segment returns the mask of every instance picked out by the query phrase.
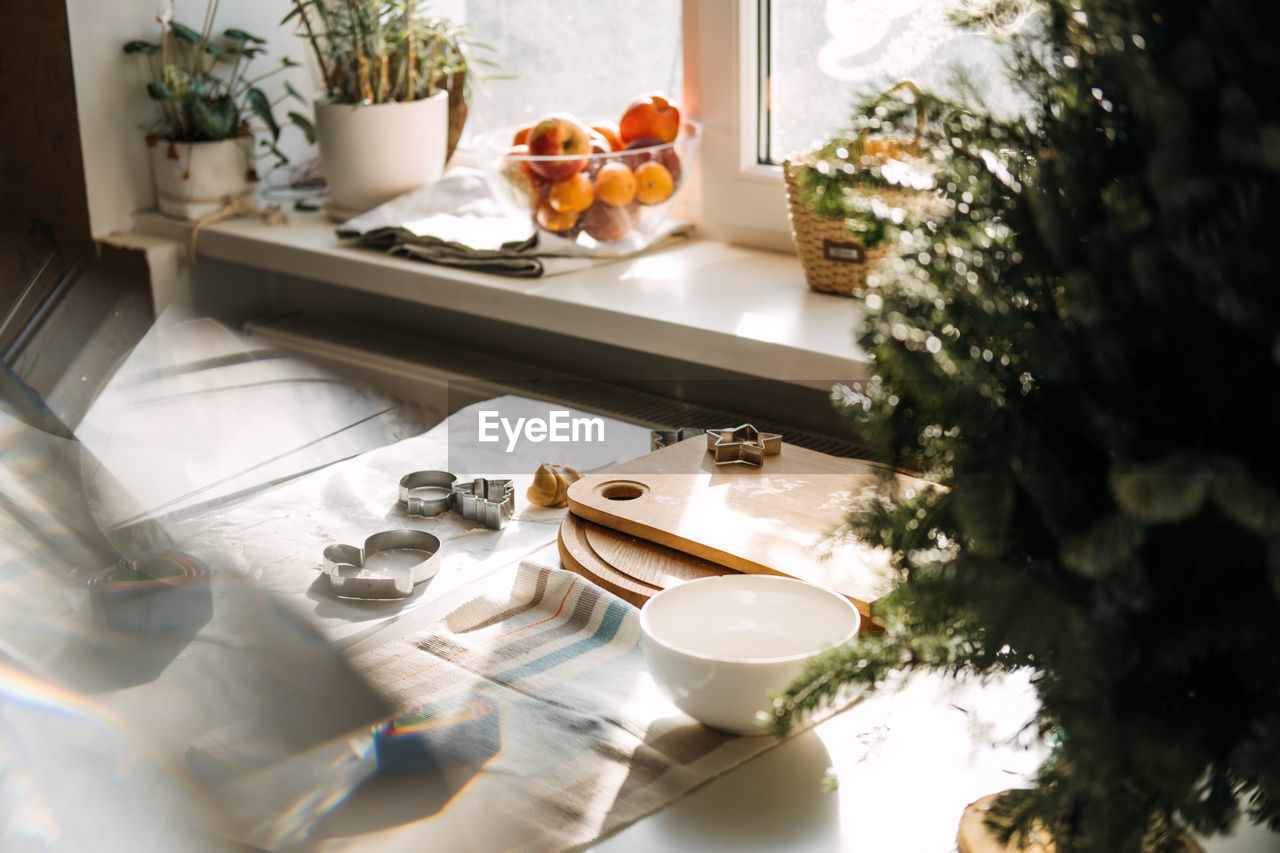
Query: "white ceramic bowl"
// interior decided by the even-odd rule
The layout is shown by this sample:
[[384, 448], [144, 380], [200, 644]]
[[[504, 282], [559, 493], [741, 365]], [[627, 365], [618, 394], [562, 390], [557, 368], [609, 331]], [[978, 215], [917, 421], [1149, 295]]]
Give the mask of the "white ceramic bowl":
[[771, 691], [778, 691], [797, 675], [806, 662], [824, 650], [851, 641], [858, 632], [861, 617], [851, 601], [833, 591], [798, 580], [768, 575], [729, 575], [689, 581], [654, 594], [641, 610], [642, 647], [655, 682], [681, 710], [709, 727], [739, 734], [765, 734], [758, 716], [769, 708]]

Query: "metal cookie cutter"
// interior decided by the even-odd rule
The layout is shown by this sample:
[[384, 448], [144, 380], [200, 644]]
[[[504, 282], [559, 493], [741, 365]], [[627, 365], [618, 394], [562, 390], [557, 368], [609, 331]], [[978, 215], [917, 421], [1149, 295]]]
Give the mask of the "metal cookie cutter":
[[[399, 480], [399, 504], [407, 515], [419, 517], [432, 517], [451, 508], [453, 501], [453, 486], [457, 478], [449, 472], [432, 470], [410, 472]], [[426, 498], [413, 496], [411, 491], [426, 488], [434, 489], [443, 493], [437, 498]]]
[[466, 519], [479, 522], [492, 529], [502, 529], [511, 518], [514, 507], [514, 487], [512, 479], [493, 479], [477, 478], [472, 482], [454, 484], [453, 489], [454, 506]]
[[674, 429], [655, 429], [650, 431], [651, 445], [651, 450], [657, 450], [704, 433], [705, 429], [692, 427], [682, 427]]
[[737, 427], [712, 429], [707, 429], [707, 440], [708, 450], [713, 456], [713, 460], [717, 465], [741, 463], [760, 468], [763, 464], [763, 457], [781, 454], [782, 434], [762, 433], [750, 424], [744, 424]]
[[335, 594], [341, 597], [371, 599], [396, 599], [409, 597], [416, 585], [434, 576], [440, 567], [437, 557], [442, 543], [436, 536], [427, 532], [407, 529], [397, 529], [373, 534], [367, 538], [362, 549], [343, 544], [330, 545], [323, 550], [324, 569]]

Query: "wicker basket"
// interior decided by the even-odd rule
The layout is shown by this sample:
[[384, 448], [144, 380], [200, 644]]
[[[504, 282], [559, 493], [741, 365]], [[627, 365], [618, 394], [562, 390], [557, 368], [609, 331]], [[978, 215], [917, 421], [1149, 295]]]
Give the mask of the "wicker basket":
[[818, 291], [852, 296], [865, 290], [868, 273], [894, 249], [889, 241], [868, 250], [850, 235], [844, 218], [822, 218], [813, 213], [800, 199], [798, 170], [809, 167], [788, 159], [783, 165], [789, 216], [793, 237], [808, 285]]
[[[845, 218], [822, 218], [807, 207], [801, 199], [800, 176], [804, 170], [813, 167], [808, 163], [813, 153], [784, 161], [783, 169], [792, 234], [808, 285], [814, 290], [845, 295], [859, 295], [866, 289], [868, 274], [897, 248], [892, 240], [867, 249], [849, 233]], [[860, 138], [864, 153], [880, 160], [899, 159], [919, 164], [918, 148], [925, 129], [924, 113], [917, 111], [916, 139]], [[927, 214], [935, 201], [930, 193], [917, 190], [878, 190], [875, 195], [891, 206], [905, 208], [915, 214]], [[881, 95], [885, 98], [900, 89], [909, 88], [919, 96], [920, 90], [912, 83], [904, 80]]]

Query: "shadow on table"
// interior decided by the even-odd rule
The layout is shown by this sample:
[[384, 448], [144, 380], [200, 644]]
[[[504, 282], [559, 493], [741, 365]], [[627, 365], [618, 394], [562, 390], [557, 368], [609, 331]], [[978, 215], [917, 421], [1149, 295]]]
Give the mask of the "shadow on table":
[[[678, 844], [681, 850], [792, 850], [798, 837], [811, 837], [818, 827], [831, 827], [831, 849], [839, 848], [839, 797], [824, 790], [824, 781], [833, 763], [826, 746], [813, 730], [809, 730], [752, 758], [743, 764], [687, 793], [647, 820], [645, 842]], [[646, 781], [627, 779], [619, 790], [619, 799]], [[750, 783], [735, 782], [735, 776], [750, 772]], [[634, 849], [635, 840], [619, 843], [619, 849]], [[772, 741], [772, 734], [759, 736]], [[610, 849], [607, 841], [601, 851]]]
[[483, 768], [484, 762], [473, 763], [417, 773], [377, 774], [355, 791], [340, 805], [326, 815], [312, 830], [311, 838], [340, 838], [373, 833], [431, 818], [443, 812]]

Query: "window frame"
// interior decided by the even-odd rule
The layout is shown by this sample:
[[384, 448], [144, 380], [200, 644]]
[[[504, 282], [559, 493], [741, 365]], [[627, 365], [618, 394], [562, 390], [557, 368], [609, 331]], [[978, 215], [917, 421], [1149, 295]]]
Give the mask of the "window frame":
[[708, 236], [761, 248], [793, 252], [781, 167], [759, 163], [759, 134], [764, 118], [761, 102], [761, 62], [767, 62], [762, 35], [768, 0], [684, 0], [682, 7], [684, 89], [682, 96], [687, 111], [702, 123], [704, 134], [700, 152], [700, 184], [692, 201], [693, 216]]

